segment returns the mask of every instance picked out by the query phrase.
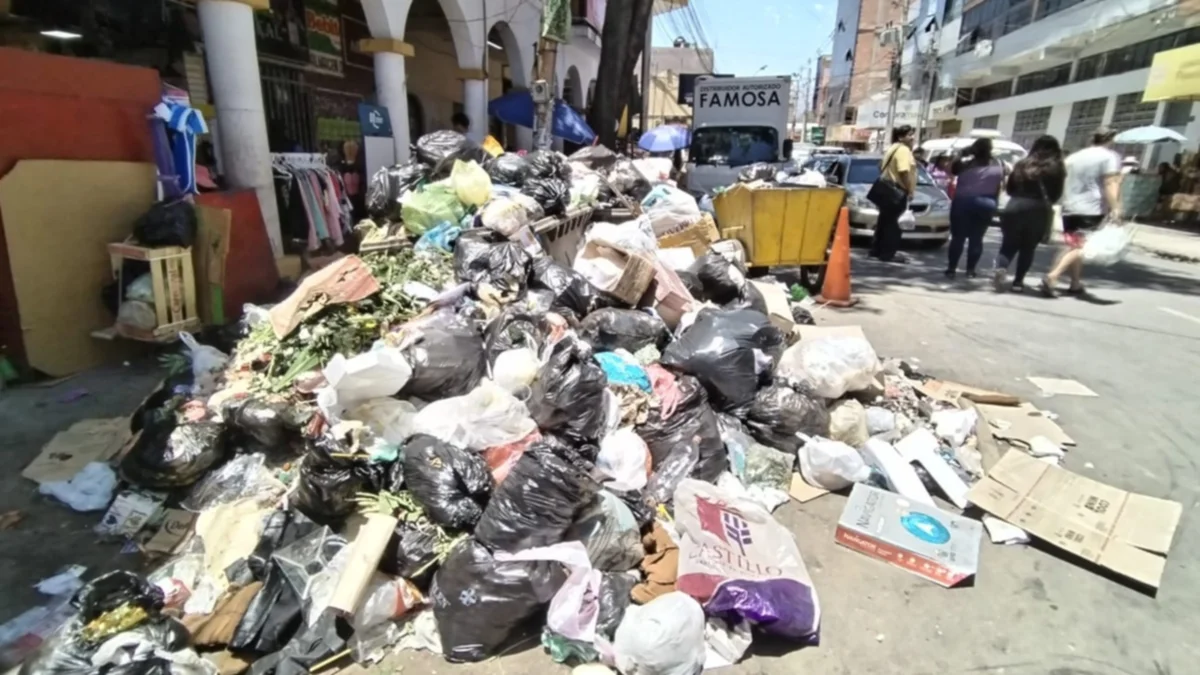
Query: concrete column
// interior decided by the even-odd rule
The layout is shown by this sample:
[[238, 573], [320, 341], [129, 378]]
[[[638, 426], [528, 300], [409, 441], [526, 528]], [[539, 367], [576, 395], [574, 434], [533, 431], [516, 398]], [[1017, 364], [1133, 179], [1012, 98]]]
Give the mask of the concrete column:
[[397, 163], [404, 163], [410, 158], [410, 134], [405, 56], [399, 53], [378, 51], [373, 54], [377, 96], [379, 103], [388, 109], [396, 151]]
[[488, 116], [487, 109], [488, 101], [487, 80], [463, 80], [463, 108], [471, 122], [471, 130], [466, 134], [477, 143], [482, 143], [488, 132]]
[[268, 137], [256, 47], [253, 10], [250, 4], [231, 0], [201, 0], [197, 6], [205, 45], [205, 53], [216, 110], [224, 171], [232, 188], [255, 188], [274, 255], [278, 257], [283, 255], [280, 221], [275, 196], [269, 151]]

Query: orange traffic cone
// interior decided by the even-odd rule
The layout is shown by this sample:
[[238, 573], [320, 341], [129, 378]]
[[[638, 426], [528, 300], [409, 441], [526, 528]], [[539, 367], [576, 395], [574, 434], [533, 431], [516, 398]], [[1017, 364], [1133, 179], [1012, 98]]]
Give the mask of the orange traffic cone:
[[859, 301], [851, 295], [849, 209], [842, 206], [838, 216], [832, 249], [830, 253], [821, 293], [815, 298], [816, 302], [835, 307], [851, 307]]

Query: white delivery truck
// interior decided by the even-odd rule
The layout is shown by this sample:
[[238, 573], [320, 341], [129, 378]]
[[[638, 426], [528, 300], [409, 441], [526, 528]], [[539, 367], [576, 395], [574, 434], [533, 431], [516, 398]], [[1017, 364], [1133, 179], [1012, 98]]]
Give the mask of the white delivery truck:
[[692, 132], [687, 165], [687, 189], [694, 194], [707, 193], [735, 182], [741, 169], [747, 165], [762, 162], [780, 165], [791, 157], [792, 141], [788, 136], [791, 93], [791, 78], [785, 76], [726, 78], [701, 76], [697, 79], [694, 92]]

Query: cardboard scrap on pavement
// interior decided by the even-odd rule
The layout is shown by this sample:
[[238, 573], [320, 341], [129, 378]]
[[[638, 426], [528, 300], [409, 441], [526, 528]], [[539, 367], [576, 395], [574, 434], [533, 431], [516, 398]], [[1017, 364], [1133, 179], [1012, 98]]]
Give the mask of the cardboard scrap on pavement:
[[1038, 387], [1045, 396], [1062, 395], [1067, 395], [1087, 397], [1095, 397], [1100, 396], [1084, 384], [1075, 380], [1068, 379], [1033, 377], [1025, 378], [1031, 383]]
[[1012, 395], [971, 386], [955, 382], [932, 379], [916, 385], [917, 391], [932, 399], [949, 403], [961, 407], [960, 399], [965, 398], [971, 402], [1007, 406], [1020, 404], [1020, 399]]
[[1023, 529], [1033, 536], [1127, 578], [1155, 589], [1159, 587], [1169, 549], [1181, 517], [1182, 507], [1179, 503], [1129, 492], [1083, 477], [1030, 456], [1018, 450], [1010, 450], [969, 493], [969, 500], [985, 511]]
[[1018, 406], [1003, 406], [987, 404], [977, 404], [976, 409], [990, 424], [993, 434], [997, 438], [1020, 443], [1027, 447], [1031, 445], [1033, 438], [1041, 435], [1060, 446], [1075, 446], [1075, 441], [1042, 411], [1029, 403], [1024, 403]]
[[983, 527], [978, 521], [951, 514], [926, 504], [916, 504], [897, 494], [862, 484], [855, 484], [835, 530], [837, 543], [903, 569], [942, 586], [952, 587], [976, 574]]
[[193, 524], [196, 520], [197, 514], [179, 509], [167, 509], [162, 523], [158, 531], [144, 544], [144, 551], [158, 553], [173, 553], [176, 549], [191, 533]]
[[336, 260], [306, 278], [292, 294], [270, 310], [269, 315], [276, 337], [282, 339], [292, 332], [300, 323], [330, 305], [357, 302], [377, 292], [380, 286], [361, 259], [356, 256], [347, 256]]
[[788, 493], [791, 498], [801, 503], [806, 503], [824, 495], [829, 494], [829, 491], [812, 485], [803, 479], [800, 473], [793, 473]]
[[58, 433], [44, 446], [39, 454], [24, 470], [21, 475], [25, 478], [40, 483], [69, 480], [91, 461], [105, 462], [115, 456], [130, 437], [130, 421], [128, 417], [104, 419], [85, 419]]

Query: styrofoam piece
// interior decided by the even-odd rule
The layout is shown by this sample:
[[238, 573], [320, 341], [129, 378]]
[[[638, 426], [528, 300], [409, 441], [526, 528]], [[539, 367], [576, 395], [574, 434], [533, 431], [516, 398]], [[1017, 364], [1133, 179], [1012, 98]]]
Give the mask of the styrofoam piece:
[[884, 474], [890, 489], [915, 502], [937, 507], [927, 491], [912, 466], [904, 460], [892, 445], [884, 441], [872, 437], [860, 450], [865, 460]]

